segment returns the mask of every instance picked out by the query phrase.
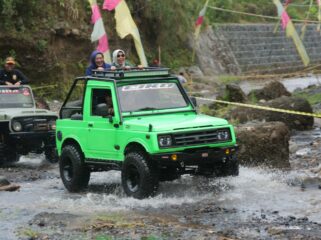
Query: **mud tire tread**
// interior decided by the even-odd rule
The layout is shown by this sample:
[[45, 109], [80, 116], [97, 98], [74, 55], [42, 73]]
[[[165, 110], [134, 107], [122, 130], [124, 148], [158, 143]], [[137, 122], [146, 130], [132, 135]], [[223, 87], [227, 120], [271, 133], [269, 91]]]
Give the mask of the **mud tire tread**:
[[[77, 146], [73, 145], [68, 145], [63, 147], [60, 160], [59, 163], [60, 175], [64, 185], [68, 191], [73, 192], [78, 192], [84, 190], [88, 185], [88, 184], [90, 177], [90, 172], [88, 168], [84, 165], [83, 160], [83, 155], [79, 148]], [[72, 166], [72, 174], [71, 180], [66, 179], [63, 172], [64, 170], [64, 166], [69, 163], [67, 162], [70, 161]]]
[[[122, 181], [122, 185], [125, 192], [128, 196], [133, 197], [139, 199], [148, 198], [146, 197], [154, 196], [158, 189], [159, 184], [158, 175], [158, 170], [156, 165], [152, 163], [144, 153], [132, 151], [126, 154], [125, 159], [123, 166], [121, 175]], [[140, 174], [140, 179], [137, 191], [131, 191], [127, 185], [128, 171], [131, 166], [134, 166]]]

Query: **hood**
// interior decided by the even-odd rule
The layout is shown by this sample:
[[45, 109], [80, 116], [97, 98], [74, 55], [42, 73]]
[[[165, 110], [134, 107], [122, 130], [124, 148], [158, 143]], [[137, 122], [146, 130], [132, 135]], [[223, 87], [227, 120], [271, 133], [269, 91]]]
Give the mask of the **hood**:
[[[112, 55], [113, 59], [113, 63], [116, 67], [117, 66], [119, 65], [117, 60], [117, 56], [119, 52], [122, 52], [124, 55], [125, 53], [123, 50], [119, 49], [118, 49], [114, 51]], [[123, 67], [125, 66], [120, 66]]]
[[9, 109], [11, 108], [7, 108], [5, 109], [0, 109], [0, 121], [8, 121], [13, 118], [15, 117], [32, 116], [54, 116], [58, 117], [58, 116], [55, 112], [49, 111], [45, 109], [37, 109], [31, 108], [19, 109], [15, 108]]
[[184, 114], [179, 115], [158, 115], [139, 117], [134, 118], [130, 119], [124, 119], [124, 127], [131, 130], [138, 131], [149, 131], [150, 125], [153, 132], [169, 132], [179, 130], [195, 130], [203, 128], [207, 128], [221, 126], [229, 123], [224, 119], [212, 117], [206, 115]]

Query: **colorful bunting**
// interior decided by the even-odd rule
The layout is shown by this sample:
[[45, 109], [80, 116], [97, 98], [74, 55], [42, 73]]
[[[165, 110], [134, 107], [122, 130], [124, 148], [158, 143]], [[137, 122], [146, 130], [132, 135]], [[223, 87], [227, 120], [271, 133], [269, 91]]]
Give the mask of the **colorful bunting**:
[[290, 18], [286, 12], [283, 6], [280, 2], [280, 0], [273, 0], [273, 1], [277, 8], [278, 14], [281, 19], [282, 23], [282, 28], [286, 30], [286, 35], [287, 37], [291, 37], [293, 40], [297, 50], [301, 58], [304, 65], [306, 66], [310, 63], [310, 59], [300, 38], [296, 31], [296, 30]]
[[195, 31], [194, 36], [196, 40], [199, 36], [202, 23], [203, 23], [204, 17], [206, 13], [207, 8], [209, 0], [206, 0], [205, 4], [204, 5], [204, 6], [199, 13], [199, 15], [195, 23]]
[[93, 31], [91, 35], [91, 41], [93, 42], [98, 41], [98, 45], [96, 49], [104, 54], [104, 59], [106, 63], [111, 63], [111, 58], [110, 54], [108, 41], [107, 34], [106, 34], [103, 22], [99, 8], [97, 4], [96, 0], [88, 0], [91, 6], [92, 12], [92, 16], [91, 20], [94, 25], [94, 27]]
[[318, 10], [318, 19], [319, 23], [317, 27], [317, 31], [320, 31], [321, 23], [321, 0], [317, 0]]
[[104, 2], [103, 9], [108, 10], [110, 11], [115, 9], [116, 29], [118, 33], [118, 34], [121, 38], [125, 38], [128, 35], [132, 35], [136, 49], [142, 65], [146, 68], [148, 66], [146, 58], [142, 44], [139, 32], [137, 27], [134, 21], [133, 20], [128, 7], [125, 1], [126, 0], [105, 0]]

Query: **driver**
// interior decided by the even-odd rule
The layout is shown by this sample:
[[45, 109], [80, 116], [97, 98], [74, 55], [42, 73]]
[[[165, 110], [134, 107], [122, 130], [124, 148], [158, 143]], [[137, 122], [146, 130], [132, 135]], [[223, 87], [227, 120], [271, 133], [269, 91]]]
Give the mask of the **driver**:
[[108, 91], [105, 96], [105, 100], [107, 107], [108, 115], [114, 116], [114, 110], [113, 106], [111, 93]]
[[18, 86], [22, 84], [26, 84], [30, 81], [27, 78], [20, 70], [16, 69], [15, 68], [16, 63], [14, 58], [10, 56], [11, 57], [7, 57], [5, 61], [4, 69], [0, 70], [0, 85], [14, 85]]

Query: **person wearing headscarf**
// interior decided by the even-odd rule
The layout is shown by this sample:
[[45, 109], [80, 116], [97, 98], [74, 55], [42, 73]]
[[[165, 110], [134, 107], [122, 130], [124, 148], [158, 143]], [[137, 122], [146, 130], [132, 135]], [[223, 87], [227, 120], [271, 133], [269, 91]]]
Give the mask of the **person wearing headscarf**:
[[111, 70], [114, 70], [119, 68], [128, 69], [129, 69], [134, 66], [126, 60], [126, 56], [124, 51], [120, 49], [118, 49], [113, 52], [113, 61], [112, 65]]
[[109, 70], [111, 66], [110, 64], [104, 62], [104, 56], [102, 52], [96, 50], [94, 51], [93, 51], [90, 57], [90, 64], [87, 68], [85, 73], [87, 77], [92, 75], [92, 70], [98, 70], [102, 71], [105, 70]]
[[15, 68], [16, 63], [14, 58], [10, 56], [6, 58], [4, 66], [4, 69], [0, 70], [0, 85], [18, 85], [30, 83], [27, 77], [19, 70]]

